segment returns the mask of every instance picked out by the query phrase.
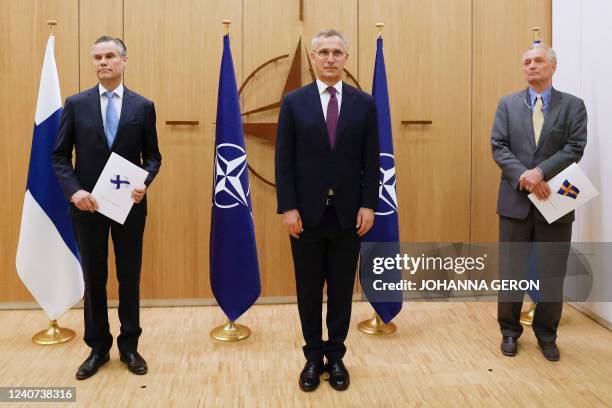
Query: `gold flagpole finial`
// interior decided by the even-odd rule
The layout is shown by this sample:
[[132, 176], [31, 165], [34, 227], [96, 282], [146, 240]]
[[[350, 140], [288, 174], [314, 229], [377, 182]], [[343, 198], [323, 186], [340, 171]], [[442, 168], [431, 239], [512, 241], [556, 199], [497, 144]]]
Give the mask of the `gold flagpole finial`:
[[378, 29], [378, 37], [381, 38], [382, 38], [382, 32], [385, 25], [384, 23], [376, 23], [375, 25]]
[[541, 41], [541, 28], [538, 26], [533, 26], [532, 29], [534, 36], [534, 43], [540, 43]]
[[226, 20], [222, 20], [222, 23], [225, 27], [225, 35], [229, 35], [229, 27], [231, 23], [231, 20], [225, 19]]
[[47, 20], [47, 25], [49, 26], [50, 34], [51, 35], [53, 35], [53, 29], [56, 24], [57, 26], [57, 21], [55, 20]]

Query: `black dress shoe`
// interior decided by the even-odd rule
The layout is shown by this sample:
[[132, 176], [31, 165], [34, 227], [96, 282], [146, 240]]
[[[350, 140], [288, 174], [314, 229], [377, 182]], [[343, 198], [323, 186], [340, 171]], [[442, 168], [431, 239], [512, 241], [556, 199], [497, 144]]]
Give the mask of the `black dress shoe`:
[[88, 378], [94, 375], [102, 365], [109, 361], [110, 358], [108, 353], [101, 355], [92, 352], [84, 362], [80, 365], [76, 374], [76, 380], [83, 380]]
[[326, 368], [329, 374], [329, 383], [335, 390], [342, 391], [347, 389], [350, 383], [350, 379], [348, 371], [344, 365], [341, 359], [333, 359], [328, 361]]
[[324, 367], [322, 361], [308, 360], [305, 365], [300, 375], [299, 380], [299, 385], [302, 391], [308, 392], [313, 391], [319, 386], [320, 382], [320, 376], [323, 372]]
[[503, 336], [502, 342], [501, 345], [501, 350], [504, 355], [507, 356], [511, 357], [516, 356], [518, 347], [518, 339], [515, 337], [507, 336]]
[[560, 358], [560, 352], [555, 342], [555, 341], [542, 342], [538, 340], [539, 345], [545, 358], [550, 361], [558, 361]]
[[129, 371], [137, 375], [142, 375], [147, 373], [148, 369], [147, 363], [141, 355], [137, 352], [128, 352], [124, 353], [120, 353], [120, 361], [127, 364]]

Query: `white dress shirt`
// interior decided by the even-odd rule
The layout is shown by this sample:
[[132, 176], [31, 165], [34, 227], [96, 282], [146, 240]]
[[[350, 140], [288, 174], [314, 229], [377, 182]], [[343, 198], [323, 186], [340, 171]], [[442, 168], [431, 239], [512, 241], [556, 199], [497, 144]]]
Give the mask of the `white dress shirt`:
[[[118, 122], [121, 114], [124, 86], [121, 82], [120, 85], [116, 87], [114, 91], [115, 95], [113, 98], [113, 103], [116, 110]], [[103, 122], [105, 134], [106, 134], [106, 111], [108, 103], [108, 98], [105, 94], [105, 92], [109, 91], [100, 84], [99, 85], [100, 101], [101, 111]]]
[[[323, 112], [325, 120], [327, 120], [327, 110], [329, 102], [331, 96], [327, 89], [330, 86], [321, 81], [322, 80], [317, 79], [316, 81], [318, 88]], [[337, 90], [336, 96], [338, 103], [338, 114], [340, 114], [341, 103], [342, 99], [342, 81], [338, 81], [333, 87]]]

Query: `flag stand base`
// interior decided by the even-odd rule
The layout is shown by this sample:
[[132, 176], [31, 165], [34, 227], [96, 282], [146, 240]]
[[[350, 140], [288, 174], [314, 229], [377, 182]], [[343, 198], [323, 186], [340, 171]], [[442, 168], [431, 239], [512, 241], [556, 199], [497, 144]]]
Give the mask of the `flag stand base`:
[[235, 342], [243, 340], [250, 336], [250, 329], [244, 325], [236, 324], [232, 321], [228, 320], [226, 324], [217, 327], [212, 330], [210, 334], [211, 338], [218, 341], [227, 342]]
[[375, 311], [372, 318], [368, 320], [362, 321], [358, 326], [358, 330], [366, 334], [379, 336], [393, 334], [397, 329], [395, 324], [391, 322], [385, 324]]
[[75, 333], [73, 330], [59, 327], [56, 320], [51, 320], [47, 329], [37, 333], [32, 337], [32, 341], [36, 344], [43, 345], [49, 345], [60, 344], [69, 341], [75, 337]]
[[520, 323], [524, 324], [525, 325], [531, 326], [533, 321], [534, 316], [537, 304], [532, 302], [529, 310], [521, 313]]

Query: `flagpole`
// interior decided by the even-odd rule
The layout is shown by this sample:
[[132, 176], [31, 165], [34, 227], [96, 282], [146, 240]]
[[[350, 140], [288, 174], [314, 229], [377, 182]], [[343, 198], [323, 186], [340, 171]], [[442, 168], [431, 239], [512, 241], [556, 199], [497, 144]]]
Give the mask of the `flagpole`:
[[222, 23], [225, 27], [225, 35], [229, 35], [230, 26], [231, 24], [231, 20], [225, 19], [226, 20], [222, 20]]
[[53, 31], [55, 25], [57, 25], [57, 21], [55, 20], [47, 20], [47, 24], [49, 27], [50, 35], [52, 35], [54, 34]]
[[532, 302], [528, 311], [521, 312], [520, 322], [525, 325], [531, 326], [533, 322], [534, 317], [537, 304], [538, 303]]
[[532, 29], [534, 36], [533, 44], [540, 44], [541, 42], [541, 28], [538, 26], [533, 26]]
[[[49, 320], [48, 328], [37, 333], [32, 336], [33, 343], [41, 345], [49, 345], [60, 344], [69, 341], [75, 337], [76, 335], [74, 331], [67, 328], [63, 328], [59, 326], [56, 319]], [[58, 25], [56, 20], [47, 20], [47, 24], [49, 28], [49, 36], [53, 36], [54, 26]]]
[[[32, 340], [35, 344], [44, 345], [51, 345], [64, 343], [72, 339], [76, 336], [75, 332], [71, 329], [59, 327], [56, 319], [49, 320], [49, 324], [48, 328], [37, 333], [32, 336]], [[57, 20], [47, 20], [47, 24], [49, 28], [49, 36], [54, 36], [54, 28], [57, 24]]]
[[[250, 335], [250, 330], [247, 326], [236, 323], [228, 318], [225, 324], [216, 327], [209, 333], [212, 339], [223, 342], [235, 342], [247, 339]], [[225, 28], [225, 36], [229, 35], [230, 31], [231, 20], [225, 19], [221, 21]]]
[[[372, 317], [359, 323], [358, 328], [359, 331], [366, 334], [378, 336], [387, 335], [394, 333], [397, 329], [396, 325], [392, 322], [386, 323], [382, 320], [378, 314], [374, 311]], [[382, 38], [383, 33], [384, 23], [380, 22], [375, 24], [378, 29], [378, 38]]]
[[382, 38], [383, 29], [385, 24], [383, 23], [376, 23], [376, 27], [377, 27], [379, 31], [378, 32], [378, 38]]
[[[527, 311], [523, 311], [520, 316], [520, 322], [525, 325], [531, 326], [533, 322], [534, 317], [537, 303], [532, 301], [530, 307]], [[535, 47], [540, 45], [542, 41], [541, 40], [541, 28], [538, 26], [533, 26], [532, 30], [534, 38], [533, 37], [532, 45]]]

